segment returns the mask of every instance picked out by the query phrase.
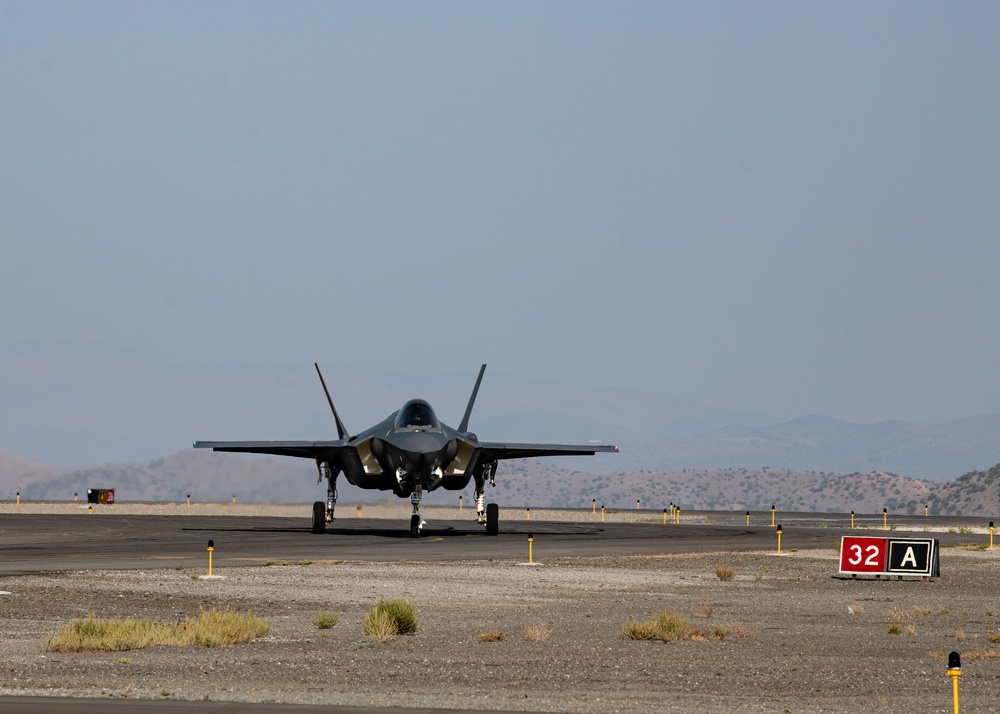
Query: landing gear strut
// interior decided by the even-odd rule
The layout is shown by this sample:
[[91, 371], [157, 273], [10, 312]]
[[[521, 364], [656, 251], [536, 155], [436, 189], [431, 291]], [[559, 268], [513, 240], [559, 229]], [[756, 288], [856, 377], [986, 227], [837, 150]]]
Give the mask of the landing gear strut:
[[410, 522], [410, 533], [411, 537], [415, 538], [419, 537], [424, 522], [419, 507], [420, 501], [422, 497], [422, 485], [418, 482], [414, 484], [411, 499], [411, 504], [413, 509]]
[[481, 524], [487, 524], [487, 515], [484, 507], [485, 483], [488, 476], [491, 486], [495, 486], [495, 475], [498, 463], [494, 461], [490, 464], [484, 466], [474, 472], [475, 490], [474, 496], [476, 501], [477, 517], [477, 522]]
[[319, 475], [318, 484], [325, 478], [327, 482], [327, 500], [325, 504], [321, 501], [313, 503], [312, 524], [312, 533], [321, 534], [325, 532], [325, 523], [333, 523], [337, 496], [336, 482], [340, 472], [339, 468], [333, 469], [327, 461], [316, 461]]

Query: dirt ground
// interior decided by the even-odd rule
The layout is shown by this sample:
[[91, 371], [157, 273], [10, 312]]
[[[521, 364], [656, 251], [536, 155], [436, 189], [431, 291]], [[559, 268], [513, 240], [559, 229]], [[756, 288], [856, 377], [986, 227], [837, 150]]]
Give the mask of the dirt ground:
[[[951, 712], [951, 686], [942, 656], [955, 649], [963, 654], [962, 711], [1000, 711], [1000, 657], [1000, 641], [1000, 603], [997, 596], [998, 552], [945, 548], [941, 555], [942, 577], [929, 582], [839, 579], [835, 550], [791, 553], [728, 553], [547, 560], [535, 566], [509, 560], [386, 563], [332, 562], [227, 568], [219, 580], [199, 580], [195, 571], [72, 572], [14, 577], [0, 582], [2, 623], [0, 694], [191, 699], [584, 712], [668, 711], [687, 712], [840, 712], [854, 710], [897, 712]], [[46, 653], [45, 641], [75, 617], [147, 617], [168, 622], [212, 606], [249, 610], [271, 620], [271, 633], [254, 643], [215, 649], [162, 647], [117, 653]], [[362, 616], [380, 597], [412, 599], [416, 604], [420, 630], [387, 644], [376, 644], [361, 632]], [[664, 609], [677, 611], [706, 636], [674, 643], [631, 641], [621, 635], [631, 619], [646, 619]], [[340, 613], [339, 624], [319, 631], [310, 620], [321, 609]], [[524, 631], [539, 624], [551, 631], [545, 640], [530, 641]], [[733, 581], [720, 582], [715, 570], [725, 564], [737, 570]], [[481, 632], [505, 632], [501, 641], [480, 641]], [[888, 634], [892, 623], [899, 623], [902, 634]]]

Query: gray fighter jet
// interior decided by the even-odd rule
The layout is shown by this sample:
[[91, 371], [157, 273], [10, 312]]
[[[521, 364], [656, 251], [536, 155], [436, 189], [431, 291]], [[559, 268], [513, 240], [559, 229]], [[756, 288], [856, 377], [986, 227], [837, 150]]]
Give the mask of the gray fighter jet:
[[494, 503], [484, 505], [485, 485], [488, 480], [493, 487], [499, 460], [562, 455], [592, 455], [598, 452], [618, 452], [617, 445], [577, 445], [483, 442], [469, 430], [470, 417], [486, 367], [482, 365], [462, 420], [457, 429], [440, 421], [429, 403], [420, 399], [412, 399], [383, 421], [353, 436], [349, 435], [335, 408], [319, 367], [315, 366], [335, 420], [339, 439], [330, 441], [194, 441], [193, 448], [210, 448], [216, 451], [267, 454], [314, 459], [319, 473], [318, 483], [327, 480], [327, 500], [314, 502], [312, 516], [312, 533], [324, 533], [326, 524], [333, 521], [337, 495], [337, 479], [342, 472], [349, 483], [364, 489], [390, 490], [401, 498], [410, 498], [413, 509], [410, 522], [410, 535], [416, 538], [425, 524], [419, 509], [423, 493], [439, 489], [462, 490], [474, 479], [477, 517], [490, 536], [498, 533], [498, 506]]

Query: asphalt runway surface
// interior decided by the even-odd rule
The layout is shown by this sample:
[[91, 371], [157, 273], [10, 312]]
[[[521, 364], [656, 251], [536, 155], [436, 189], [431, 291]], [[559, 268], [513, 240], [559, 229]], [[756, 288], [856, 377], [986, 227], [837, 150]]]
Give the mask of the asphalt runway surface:
[[[208, 540], [214, 542], [213, 563], [215, 569], [270, 561], [281, 562], [345, 560], [376, 561], [476, 560], [495, 558], [525, 558], [528, 537], [532, 533], [534, 558], [748, 550], [770, 550], [776, 547], [775, 530], [768, 525], [752, 526], [738, 525], [739, 514], [719, 512], [693, 512], [687, 516], [703, 522], [678, 525], [655, 522], [586, 522], [592, 515], [581, 510], [581, 521], [502, 520], [500, 536], [486, 536], [482, 527], [469, 519], [429, 521], [420, 538], [410, 538], [407, 523], [398, 519], [342, 519], [329, 526], [325, 534], [312, 534], [307, 518], [227, 516], [82, 515], [0, 514], [0, 576], [70, 570], [206, 567]], [[853, 533], [844, 514], [783, 514], [783, 549], [831, 548], [844, 535]], [[983, 524], [976, 519], [911, 518], [896, 524], [895, 536], [935, 525]], [[945, 543], [969, 540], [968, 535], [933, 533]], [[769, 523], [769, 514], [756, 514], [757, 523]]]

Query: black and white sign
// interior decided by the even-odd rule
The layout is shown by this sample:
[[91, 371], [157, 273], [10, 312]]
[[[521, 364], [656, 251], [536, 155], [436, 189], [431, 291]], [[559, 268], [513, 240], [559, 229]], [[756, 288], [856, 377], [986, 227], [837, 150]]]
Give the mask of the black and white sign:
[[924, 540], [908, 539], [888, 539], [888, 555], [886, 572], [891, 574], [937, 576], [939, 571], [936, 543], [933, 539]]

